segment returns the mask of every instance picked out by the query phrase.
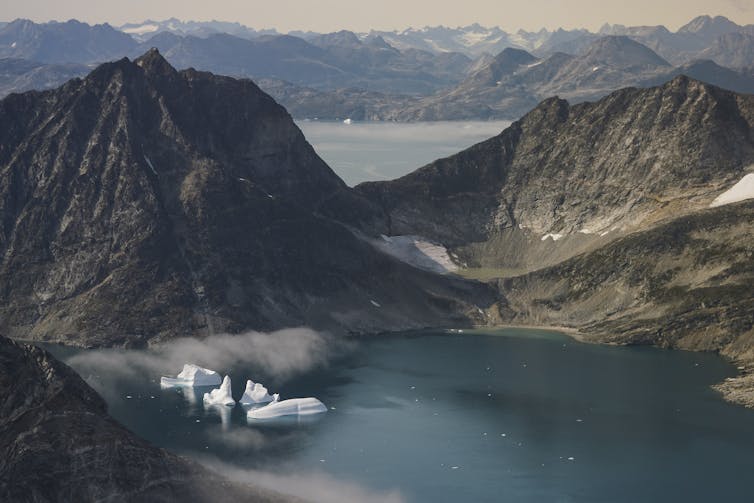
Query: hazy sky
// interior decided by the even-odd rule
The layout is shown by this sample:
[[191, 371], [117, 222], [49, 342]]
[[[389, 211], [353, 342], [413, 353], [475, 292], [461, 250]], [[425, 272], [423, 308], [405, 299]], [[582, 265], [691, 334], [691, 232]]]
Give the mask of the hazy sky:
[[566, 27], [583, 27], [595, 30], [605, 22], [632, 25], [650, 25], [663, 24], [673, 30], [700, 14], [723, 15], [741, 24], [754, 23], [754, 0], [467, 0], [201, 0], [0, 0], [0, 14], [4, 21], [22, 17], [38, 21], [77, 19], [92, 23], [108, 22], [117, 25], [128, 22], [175, 17], [185, 20], [217, 20], [236, 21], [258, 29], [274, 27], [281, 31], [297, 30], [330, 31], [341, 29], [364, 31], [370, 29], [400, 29], [412, 26], [438, 25], [455, 26], [476, 22], [490, 26], [497, 25], [509, 30]]

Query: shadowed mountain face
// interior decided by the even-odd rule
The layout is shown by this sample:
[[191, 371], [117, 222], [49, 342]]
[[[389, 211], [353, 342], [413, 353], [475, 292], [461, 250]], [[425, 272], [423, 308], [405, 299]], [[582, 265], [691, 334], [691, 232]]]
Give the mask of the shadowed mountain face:
[[268, 491], [231, 483], [193, 463], [143, 441], [108, 416], [105, 401], [72, 370], [39, 348], [18, 344], [0, 335], [0, 500], [12, 502], [97, 501], [147, 501], [162, 502], [175, 501], [228, 502], [232, 501], [281, 502], [290, 500]]
[[376, 251], [367, 241], [357, 237], [358, 227], [375, 235], [386, 228], [381, 210], [347, 187], [318, 157], [285, 111], [252, 83], [190, 70], [178, 73], [154, 50], [141, 58], [102, 65], [83, 80], [75, 80], [54, 91], [9, 96], [0, 106], [0, 225], [0, 318], [4, 332], [15, 336], [87, 345], [140, 344], [155, 337], [272, 328], [304, 324], [338, 330], [380, 330], [459, 322], [489, 296], [485, 288], [421, 272]]

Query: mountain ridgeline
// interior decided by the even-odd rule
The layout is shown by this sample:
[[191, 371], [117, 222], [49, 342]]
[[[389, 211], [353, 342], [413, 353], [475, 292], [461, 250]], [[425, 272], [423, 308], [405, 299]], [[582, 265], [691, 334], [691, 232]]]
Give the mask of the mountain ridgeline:
[[315, 153], [284, 109], [250, 81], [173, 69], [155, 49], [135, 61], [123, 60], [102, 65], [83, 80], [73, 80], [57, 90], [13, 95], [0, 102], [0, 233], [0, 329], [11, 336], [87, 345], [138, 345], [162, 337], [302, 325], [348, 331], [372, 331], [468, 321], [480, 311], [475, 303], [490, 304], [490, 292], [483, 286], [420, 271], [378, 252], [357, 230], [385, 231], [382, 210], [346, 186]]

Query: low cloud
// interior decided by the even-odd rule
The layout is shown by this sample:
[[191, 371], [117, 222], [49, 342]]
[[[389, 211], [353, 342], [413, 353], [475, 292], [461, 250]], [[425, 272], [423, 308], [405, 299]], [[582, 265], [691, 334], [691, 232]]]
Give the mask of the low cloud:
[[177, 374], [184, 364], [189, 362], [214, 369], [221, 373], [239, 364], [255, 366], [265, 378], [281, 382], [297, 375], [325, 365], [333, 358], [346, 353], [352, 345], [347, 341], [306, 328], [295, 328], [268, 333], [252, 332], [235, 335], [224, 334], [203, 338], [179, 338], [148, 350], [103, 349], [82, 352], [68, 359], [67, 363], [84, 376], [94, 374], [101, 378], [130, 378], [147, 373], [156, 377]]
[[316, 472], [297, 474], [281, 474], [240, 468], [212, 458], [205, 458], [199, 460], [203, 465], [229, 479], [238, 482], [262, 487], [316, 503], [402, 503], [406, 500], [398, 489], [383, 491], [368, 489], [354, 482], [339, 479], [322, 472]]

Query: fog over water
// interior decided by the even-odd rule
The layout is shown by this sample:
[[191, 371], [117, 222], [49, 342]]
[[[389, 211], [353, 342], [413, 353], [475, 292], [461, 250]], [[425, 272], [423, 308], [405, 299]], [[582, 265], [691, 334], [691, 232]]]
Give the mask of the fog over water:
[[449, 156], [477, 143], [499, 134], [509, 125], [510, 121], [473, 121], [406, 123], [378, 122], [354, 122], [350, 124], [328, 121], [296, 121], [316, 151], [350, 187], [362, 182], [393, 179], [404, 175], [437, 159]]

